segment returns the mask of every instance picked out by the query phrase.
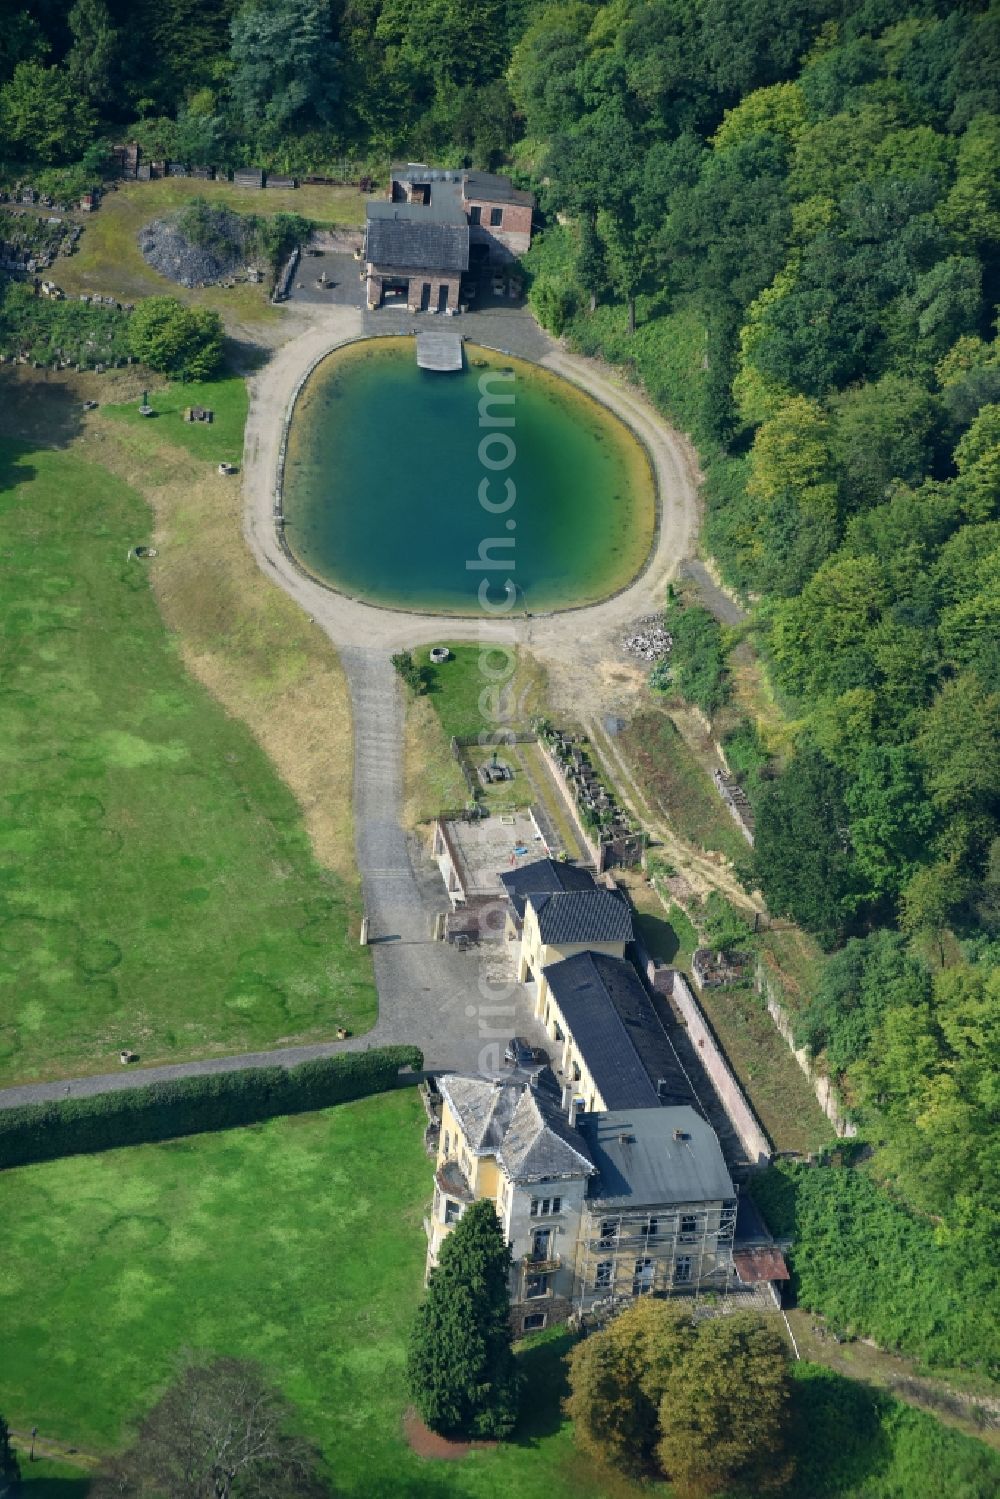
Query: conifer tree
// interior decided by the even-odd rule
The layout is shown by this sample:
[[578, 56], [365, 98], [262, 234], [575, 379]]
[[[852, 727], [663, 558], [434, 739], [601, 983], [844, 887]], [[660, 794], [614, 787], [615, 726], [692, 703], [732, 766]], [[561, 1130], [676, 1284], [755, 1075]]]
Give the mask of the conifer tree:
[[18, 1460], [11, 1444], [8, 1424], [2, 1415], [0, 1415], [0, 1499], [11, 1499], [19, 1492], [21, 1476]]
[[412, 1328], [408, 1362], [408, 1377], [413, 1397], [422, 1418], [434, 1430], [453, 1437], [502, 1438], [510, 1433], [516, 1421], [519, 1377], [512, 1349], [508, 1287], [511, 1254], [492, 1203], [486, 1199], [471, 1205], [441, 1247], [438, 1266], [432, 1271], [426, 1296]]

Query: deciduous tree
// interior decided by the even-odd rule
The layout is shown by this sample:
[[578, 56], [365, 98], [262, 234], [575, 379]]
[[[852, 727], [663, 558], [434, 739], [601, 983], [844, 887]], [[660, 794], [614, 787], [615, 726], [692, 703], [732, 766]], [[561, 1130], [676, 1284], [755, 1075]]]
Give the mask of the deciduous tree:
[[658, 1461], [678, 1499], [698, 1499], [727, 1489], [734, 1481], [751, 1487], [755, 1493], [781, 1484], [790, 1474], [783, 1455], [790, 1394], [788, 1359], [784, 1341], [773, 1326], [754, 1313], [737, 1313], [726, 1317], [705, 1319], [698, 1327], [698, 1334], [666, 1388], [659, 1409]]
[[658, 1409], [663, 1393], [696, 1334], [689, 1311], [680, 1304], [643, 1297], [610, 1321], [601, 1331], [578, 1344], [569, 1356], [569, 1394], [564, 1408], [574, 1423], [574, 1439], [590, 1456], [626, 1471], [641, 1472], [652, 1465], [658, 1433]]
[[176, 299], [168, 296], [145, 298], [131, 316], [129, 335], [134, 356], [154, 370], [184, 379], [204, 380], [217, 373], [222, 357], [222, 323], [218, 313], [207, 309], [188, 309]]
[[267, 1382], [261, 1369], [251, 1362], [219, 1357], [207, 1365], [189, 1365], [159, 1398], [139, 1427], [135, 1443], [93, 1488], [94, 1499], [294, 1499], [323, 1499], [331, 1493], [321, 1474], [319, 1455], [304, 1439], [289, 1432], [295, 1415], [289, 1404]]

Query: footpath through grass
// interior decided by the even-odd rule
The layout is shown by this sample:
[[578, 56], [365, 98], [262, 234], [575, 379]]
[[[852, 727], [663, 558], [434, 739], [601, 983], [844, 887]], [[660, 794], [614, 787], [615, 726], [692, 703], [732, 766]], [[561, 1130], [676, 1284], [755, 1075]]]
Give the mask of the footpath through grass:
[[108, 1069], [126, 1045], [149, 1063], [187, 1055], [259, 1049], [292, 1038], [329, 1037], [339, 1024], [362, 1030], [376, 1015], [370, 958], [348, 931], [355, 914], [353, 890], [314, 860], [297, 803], [253, 738], [184, 669], [153, 598], [146, 564], [128, 557], [130, 546], [151, 540], [151, 515], [142, 497], [103, 467], [82, 460], [80, 443], [62, 452], [0, 440], [0, 632], [5, 646], [0, 704], [0, 1080], [7, 1082]]

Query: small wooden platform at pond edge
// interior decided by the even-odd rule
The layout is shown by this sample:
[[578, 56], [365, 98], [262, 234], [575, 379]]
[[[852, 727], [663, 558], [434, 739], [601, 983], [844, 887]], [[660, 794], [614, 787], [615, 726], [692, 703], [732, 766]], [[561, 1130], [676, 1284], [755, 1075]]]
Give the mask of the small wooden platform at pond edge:
[[462, 342], [458, 334], [428, 331], [416, 333], [416, 352], [418, 366], [423, 369], [440, 372], [462, 371], [463, 365]]

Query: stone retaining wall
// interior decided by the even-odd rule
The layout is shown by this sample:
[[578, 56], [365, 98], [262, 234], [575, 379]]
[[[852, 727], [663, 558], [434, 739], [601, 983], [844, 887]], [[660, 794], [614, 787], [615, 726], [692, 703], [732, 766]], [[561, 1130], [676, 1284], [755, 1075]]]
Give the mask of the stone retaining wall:
[[857, 1133], [857, 1127], [848, 1117], [834, 1086], [827, 1076], [817, 1071], [808, 1050], [796, 1047], [792, 1025], [788, 1012], [780, 1002], [762, 963], [758, 962], [756, 977], [756, 989], [764, 996], [769, 1014], [776, 1028], [789, 1046], [799, 1066], [809, 1079], [821, 1108], [832, 1124], [839, 1138], [853, 1138]]

